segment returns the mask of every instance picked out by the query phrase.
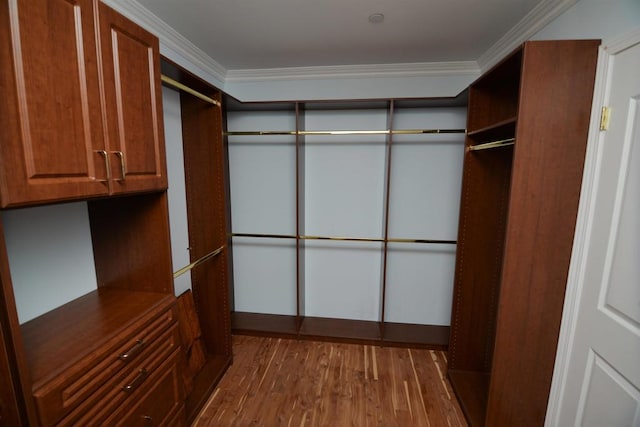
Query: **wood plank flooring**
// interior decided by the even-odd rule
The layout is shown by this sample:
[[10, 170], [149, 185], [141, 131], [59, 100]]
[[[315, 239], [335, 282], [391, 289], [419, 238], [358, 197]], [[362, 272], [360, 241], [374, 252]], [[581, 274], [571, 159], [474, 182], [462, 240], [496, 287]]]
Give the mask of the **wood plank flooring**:
[[326, 342], [302, 341], [263, 337], [233, 336], [234, 361], [194, 423], [193, 427], [232, 426], [383, 426], [387, 427], [428, 426], [467, 426], [464, 417], [446, 378], [446, 353], [437, 351]]

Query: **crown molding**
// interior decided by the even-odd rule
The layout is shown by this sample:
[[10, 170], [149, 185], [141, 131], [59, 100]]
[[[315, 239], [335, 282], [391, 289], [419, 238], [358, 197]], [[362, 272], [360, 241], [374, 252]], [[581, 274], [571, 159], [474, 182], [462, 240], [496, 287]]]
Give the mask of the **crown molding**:
[[134, 0], [101, 0], [106, 4], [111, 7], [154, 34], [158, 36], [161, 46], [175, 53], [198, 68], [219, 81], [224, 83], [227, 72], [225, 68], [158, 17]]
[[492, 46], [483, 54], [478, 58], [477, 62], [482, 72], [486, 71], [518, 47], [522, 43], [530, 38], [561, 14], [579, 1], [577, 0], [547, 0], [540, 3], [533, 9], [520, 21], [506, 33]]
[[283, 80], [320, 79], [351, 78], [420, 77], [433, 76], [470, 75], [480, 75], [480, 69], [475, 61], [460, 61], [456, 62], [414, 63], [353, 65], [333, 66], [295, 67], [260, 69], [250, 69], [228, 70], [226, 76], [226, 82], [253, 82]]
[[218, 81], [223, 86], [227, 83], [252, 82], [263, 82], [283, 80], [369, 78], [429, 77], [461, 75], [479, 75], [498, 62], [526, 40], [530, 38], [579, 0], [544, 0], [531, 11], [517, 24], [475, 61], [432, 62], [428, 63], [373, 64], [355, 65], [271, 68], [265, 69], [244, 69], [228, 70], [151, 12], [134, 0], [103, 0], [103, 2], [158, 36], [163, 50], [168, 51], [189, 63], [201, 72]]

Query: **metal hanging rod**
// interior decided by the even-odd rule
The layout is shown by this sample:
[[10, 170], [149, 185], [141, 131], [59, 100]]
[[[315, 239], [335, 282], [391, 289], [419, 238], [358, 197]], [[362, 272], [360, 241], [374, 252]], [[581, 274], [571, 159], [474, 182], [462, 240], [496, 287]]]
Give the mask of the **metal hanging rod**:
[[161, 81], [173, 87], [188, 93], [206, 102], [210, 103], [219, 107], [222, 106], [220, 102], [193, 89], [165, 75], [161, 75]]
[[332, 236], [323, 236], [305, 235], [301, 235], [300, 238], [302, 240], [319, 240], [342, 241], [365, 242], [384, 242], [384, 239], [380, 238], [362, 238], [354, 237]]
[[457, 240], [446, 240], [424, 239], [416, 239], [396, 238], [388, 238], [386, 242], [393, 243], [415, 243], [438, 244], [457, 244]]
[[207, 254], [195, 261], [180, 269], [173, 273], [173, 277], [174, 279], [189, 271], [205, 262], [210, 259], [218, 255], [224, 250], [224, 246], [221, 247]]
[[302, 235], [299, 239], [306, 240], [320, 240], [343, 241], [366, 242], [377, 242], [382, 243], [386, 242], [391, 243], [418, 243], [441, 244], [456, 244], [456, 240], [446, 240], [424, 239], [389, 238], [386, 239], [382, 238], [365, 238], [353, 237], [331, 236], [320, 236]]
[[[371, 242], [406, 243], [415, 243], [438, 244], [455, 244], [458, 242], [454, 240], [420, 239], [394, 238], [383, 239], [385, 238], [363, 238], [355, 237], [333, 236], [300, 235], [298, 239], [305, 240], [320, 240], [343, 241], [366, 242]], [[265, 238], [288, 239], [296, 239], [295, 235], [260, 234], [251, 233], [232, 233], [231, 237], [244, 237]]]
[[472, 146], [469, 146], [468, 149], [470, 151], [476, 151], [488, 149], [499, 148], [507, 146], [515, 145], [515, 138], [508, 138], [506, 139], [498, 140]]
[[231, 236], [234, 237], [239, 237], [260, 238], [264, 238], [285, 239], [296, 239], [296, 235], [289, 235], [271, 234], [267, 234], [247, 233], [232, 233]]
[[404, 130], [333, 130], [311, 131], [231, 131], [225, 132], [225, 135], [230, 136], [256, 136], [279, 135], [308, 135], [312, 136], [327, 135], [394, 135], [396, 134], [401, 135], [436, 134], [454, 134], [465, 133], [466, 129], [406, 129]]

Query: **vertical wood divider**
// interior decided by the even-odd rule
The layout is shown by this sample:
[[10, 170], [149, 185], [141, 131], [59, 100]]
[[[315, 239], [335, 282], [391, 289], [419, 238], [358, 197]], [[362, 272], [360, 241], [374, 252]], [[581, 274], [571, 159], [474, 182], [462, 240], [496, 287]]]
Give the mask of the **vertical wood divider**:
[[305, 104], [297, 101], [295, 105], [296, 123], [296, 163], [295, 167], [296, 171], [296, 294], [297, 302], [296, 333], [299, 335], [306, 312], [305, 301], [305, 242], [301, 237], [305, 232], [305, 137], [299, 133], [305, 129]]
[[[382, 269], [381, 286], [380, 319], [380, 340], [384, 342], [385, 334], [385, 318], [387, 279], [389, 225], [390, 200], [391, 182], [393, 133], [389, 133], [386, 138], [386, 149], [385, 180], [384, 194], [383, 198], [384, 202], [383, 223], [383, 250]], [[387, 115], [387, 130], [393, 129], [394, 101], [390, 100], [388, 104]]]
[[224, 106], [222, 97], [220, 97], [221, 106], [220, 108], [222, 116], [222, 138], [223, 150], [224, 196], [226, 211], [226, 225], [227, 235], [225, 240], [226, 248], [227, 275], [228, 279], [228, 296], [229, 306], [232, 311], [235, 306], [234, 278], [233, 257], [233, 239], [231, 235], [232, 227], [231, 204], [230, 174], [229, 157], [229, 139], [227, 135], [228, 130], [227, 121], [227, 110]]

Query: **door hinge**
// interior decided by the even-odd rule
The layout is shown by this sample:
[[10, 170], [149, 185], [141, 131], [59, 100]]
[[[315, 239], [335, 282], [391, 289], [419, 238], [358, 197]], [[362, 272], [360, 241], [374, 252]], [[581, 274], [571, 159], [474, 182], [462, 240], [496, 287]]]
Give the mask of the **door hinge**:
[[610, 120], [611, 108], [607, 106], [603, 106], [601, 110], [600, 130], [605, 131], [609, 129]]

